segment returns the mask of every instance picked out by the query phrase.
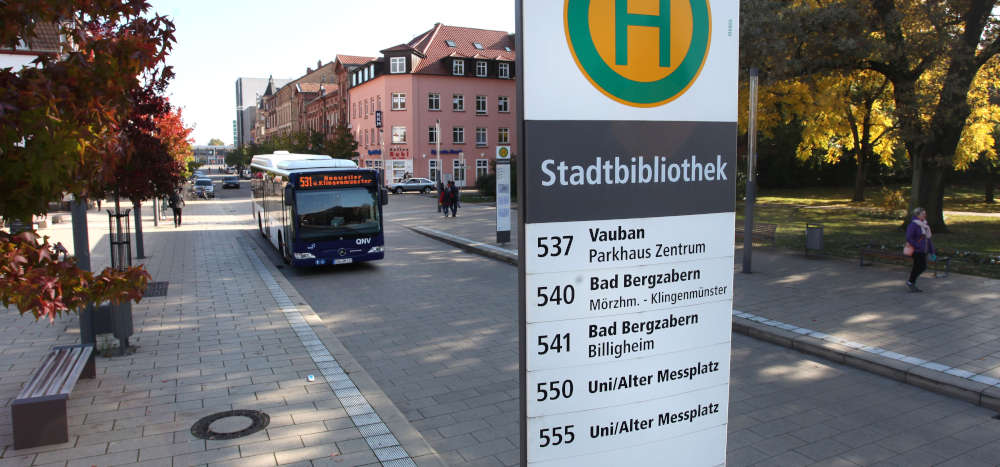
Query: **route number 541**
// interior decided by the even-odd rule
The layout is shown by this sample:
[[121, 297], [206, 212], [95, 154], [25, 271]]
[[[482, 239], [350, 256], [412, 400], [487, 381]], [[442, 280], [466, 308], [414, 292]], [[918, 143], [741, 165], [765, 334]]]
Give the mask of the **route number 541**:
[[569, 254], [573, 240], [573, 236], [569, 235], [563, 235], [565, 236], [537, 237], [537, 246], [538, 248], [537, 257], [545, 257], [550, 256], [555, 257]]

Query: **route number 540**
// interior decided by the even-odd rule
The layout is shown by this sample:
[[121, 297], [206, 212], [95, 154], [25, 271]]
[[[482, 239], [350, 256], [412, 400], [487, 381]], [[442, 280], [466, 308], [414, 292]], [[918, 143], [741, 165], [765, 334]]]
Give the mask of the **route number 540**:
[[569, 254], [573, 240], [573, 236], [569, 235], [563, 235], [565, 236], [537, 237], [537, 246], [538, 248], [537, 257], [545, 257], [550, 256], [555, 257]]

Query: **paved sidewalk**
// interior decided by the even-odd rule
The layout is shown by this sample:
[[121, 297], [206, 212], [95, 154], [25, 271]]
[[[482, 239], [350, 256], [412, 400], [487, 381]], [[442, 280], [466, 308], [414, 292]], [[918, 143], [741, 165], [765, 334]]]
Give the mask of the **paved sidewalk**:
[[[79, 381], [69, 399], [69, 443], [14, 451], [9, 406], [51, 345], [79, 343], [77, 316], [66, 316], [49, 325], [7, 309], [0, 317], [0, 392], [5, 414], [0, 419], [0, 466], [223, 465], [255, 466], [276, 465], [381, 465], [385, 466], [444, 465], [430, 447], [348, 353], [320, 319], [257, 248], [250, 238], [246, 201], [187, 202], [183, 228], [152, 227], [151, 216], [145, 226], [146, 266], [155, 281], [169, 281], [167, 297], [147, 298], [134, 307], [135, 333], [130, 340], [137, 352], [126, 357], [97, 358], [97, 379]], [[225, 441], [200, 440], [191, 434], [192, 423], [207, 415], [234, 409], [261, 410], [271, 417], [266, 429], [242, 438]], [[107, 216], [91, 212], [91, 230], [95, 269], [105, 264]], [[248, 424], [248, 419], [231, 419], [211, 425], [216, 431], [238, 431]], [[65, 240], [65, 230], [50, 229], [54, 239]]]
[[[957, 274], [937, 279], [927, 272], [920, 281], [924, 294], [910, 294], [902, 284], [909, 270], [896, 266], [859, 267], [856, 261], [841, 259], [808, 259], [799, 254], [768, 248], [754, 250], [754, 274], [740, 274], [742, 249], [738, 247], [735, 262], [734, 330], [811, 353], [989, 407], [1000, 410], [1000, 280]], [[467, 203], [454, 219], [434, 216], [432, 200], [428, 200], [429, 211], [407, 211], [392, 220], [423, 234], [469, 250], [516, 264], [516, 231], [510, 244], [495, 244], [495, 217], [493, 205]]]

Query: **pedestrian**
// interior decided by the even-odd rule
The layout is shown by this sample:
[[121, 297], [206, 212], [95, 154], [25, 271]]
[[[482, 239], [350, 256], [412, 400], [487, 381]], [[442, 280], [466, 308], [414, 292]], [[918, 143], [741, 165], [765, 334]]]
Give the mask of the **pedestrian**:
[[445, 187], [442, 182], [438, 181], [437, 186], [437, 211], [441, 213], [443, 206], [443, 200], [445, 193]]
[[916, 285], [917, 279], [922, 272], [926, 270], [928, 257], [932, 262], [936, 260], [935, 250], [931, 239], [932, 235], [930, 227], [926, 220], [927, 214], [924, 208], [918, 207], [913, 210], [913, 217], [906, 231], [906, 245], [903, 253], [913, 257], [913, 265], [906, 285], [911, 292], [923, 292]]
[[96, 199], [97, 209], [99, 212], [101, 209], [102, 197], [99, 197]]
[[169, 201], [169, 205], [173, 212], [173, 219], [175, 228], [180, 226], [182, 221], [182, 210], [185, 204], [183, 197], [179, 193], [179, 189], [170, 194]]
[[[460, 195], [458, 187], [455, 185], [454, 181], [449, 181], [448, 186], [446, 190], [447, 194], [446, 197], [449, 201], [448, 205], [451, 209], [452, 217], [456, 217], [457, 211], [459, 207], [459, 195]], [[447, 216], [447, 209], [444, 215]]]

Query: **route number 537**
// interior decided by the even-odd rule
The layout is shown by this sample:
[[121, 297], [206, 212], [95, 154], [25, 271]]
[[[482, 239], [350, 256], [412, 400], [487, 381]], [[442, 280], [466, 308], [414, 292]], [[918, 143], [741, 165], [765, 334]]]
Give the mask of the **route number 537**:
[[537, 246], [538, 248], [537, 257], [545, 257], [550, 256], [555, 257], [569, 254], [573, 240], [573, 236], [569, 235], [563, 235], [565, 236], [537, 237]]

